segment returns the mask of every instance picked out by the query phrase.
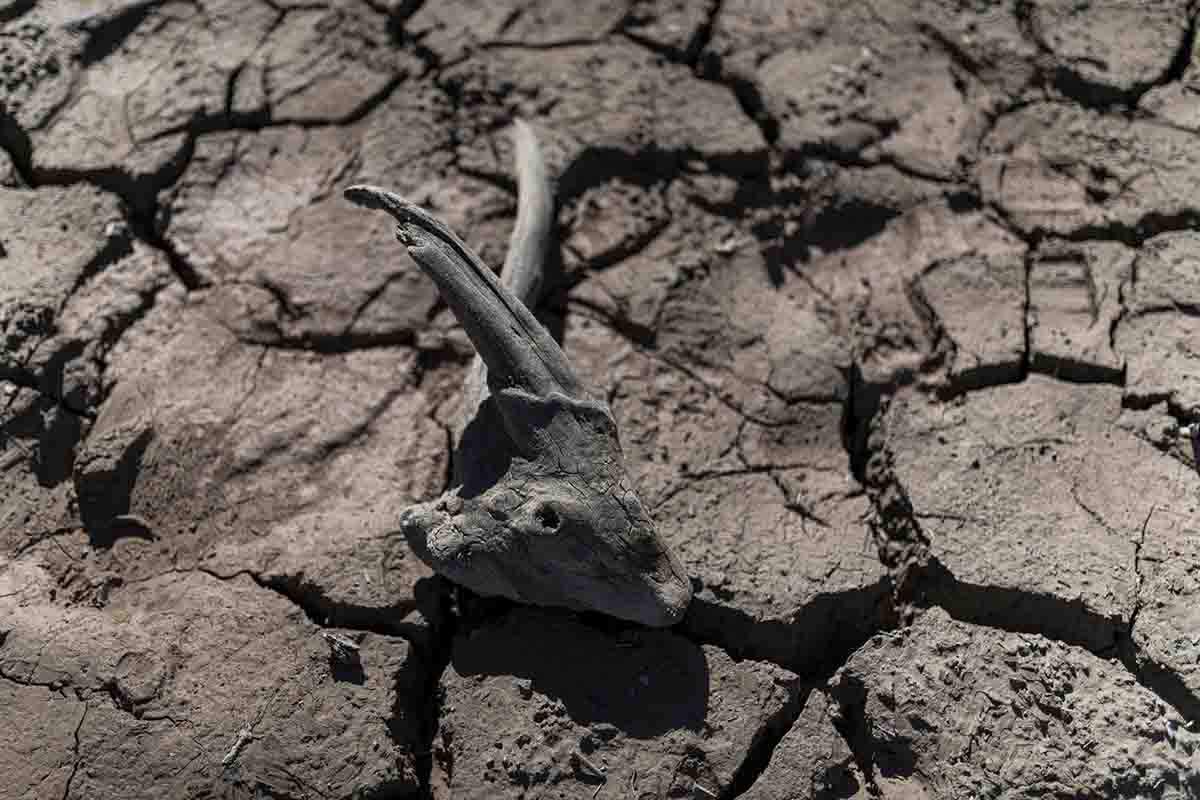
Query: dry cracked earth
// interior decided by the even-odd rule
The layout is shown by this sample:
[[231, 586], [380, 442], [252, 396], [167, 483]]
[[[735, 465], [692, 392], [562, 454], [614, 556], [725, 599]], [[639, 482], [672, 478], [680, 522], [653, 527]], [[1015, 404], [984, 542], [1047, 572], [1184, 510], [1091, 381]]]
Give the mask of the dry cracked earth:
[[[1180, 429], [1200, 415], [1200, 68], [1194, 0], [618, 1], [317, 0], [0, 0], [0, 762], [2, 798], [962, 798], [1200, 797], [1200, 478]], [[506, 128], [515, 115], [533, 122], [559, 180], [559, 233], [544, 318], [583, 377], [611, 403], [638, 491], [691, 575], [697, 596], [684, 622], [665, 631], [468, 596], [422, 566], [395, 531], [401, 510], [444, 489], [470, 343], [380, 217], [349, 208], [339, 190], [361, 180], [392, 187], [441, 215], [493, 264], [500, 264], [516, 210]]]

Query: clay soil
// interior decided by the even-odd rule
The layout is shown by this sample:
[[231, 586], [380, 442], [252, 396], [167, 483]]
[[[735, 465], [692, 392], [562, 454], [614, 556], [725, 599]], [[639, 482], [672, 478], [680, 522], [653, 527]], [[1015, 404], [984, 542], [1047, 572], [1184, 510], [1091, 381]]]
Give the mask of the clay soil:
[[[1200, 415], [1200, 65], [1193, 0], [475, 1], [460, 0], [0, 0], [0, 798], [967, 798], [1200, 797], [1200, 478], [1184, 428]], [[393, 239], [387, 219], [352, 208], [339, 192], [354, 181], [389, 186], [438, 213], [492, 264], [500, 265], [517, 206], [506, 126], [518, 115], [535, 126], [558, 182], [558, 234], [542, 316], [586, 382], [611, 404], [637, 490], [694, 581], [689, 615], [669, 631], [475, 597], [429, 572], [396, 533], [400, 511], [445, 489], [470, 344], [432, 287]]]

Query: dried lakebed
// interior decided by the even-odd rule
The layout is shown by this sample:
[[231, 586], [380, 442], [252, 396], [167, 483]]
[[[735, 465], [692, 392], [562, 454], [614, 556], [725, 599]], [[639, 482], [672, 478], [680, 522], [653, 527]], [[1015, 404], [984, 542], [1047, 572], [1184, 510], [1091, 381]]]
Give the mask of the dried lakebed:
[[[1200, 410], [1200, 319], [1196, 6], [1192, 2], [834, 3], [501, 3], [106, 1], [86, 5], [0, 0], [0, 704], [20, 723], [0, 731], [0, 797], [750, 797], [1200, 797], [1200, 542], [1195, 464], [1180, 431]], [[431, 209], [497, 267], [517, 212], [507, 128], [516, 116], [532, 121], [558, 181], [557, 247], [542, 319], [580, 376], [613, 410], [630, 479], [695, 593], [684, 621], [666, 630], [471, 597], [431, 573], [397, 533], [402, 510], [441, 495], [451, 478], [452, 435], [473, 350], [431, 283], [396, 246], [386, 220], [354, 210], [339, 194], [351, 182], [382, 184]]]

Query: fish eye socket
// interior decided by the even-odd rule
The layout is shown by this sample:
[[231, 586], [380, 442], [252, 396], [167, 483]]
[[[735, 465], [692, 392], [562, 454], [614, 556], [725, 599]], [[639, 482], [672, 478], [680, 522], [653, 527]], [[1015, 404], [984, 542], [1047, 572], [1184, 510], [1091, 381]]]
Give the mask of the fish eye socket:
[[561, 523], [561, 519], [559, 514], [555, 508], [547, 504], [542, 504], [535, 512], [535, 519], [542, 528], [549, 531], [553, 531], [558, 529]]

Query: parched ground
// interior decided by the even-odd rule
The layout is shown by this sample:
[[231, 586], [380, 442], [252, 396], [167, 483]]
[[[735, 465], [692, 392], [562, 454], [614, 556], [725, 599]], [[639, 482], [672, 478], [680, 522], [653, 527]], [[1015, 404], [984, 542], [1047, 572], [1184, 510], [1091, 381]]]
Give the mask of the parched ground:
[[[1194, 0], [791, 0], [469, 2], [465, 0], [0, 0], [0, 798], [883, 798], [1200, 797], [1200, 478], [1182, 427], [1200, 418], [1200, 68]], [[506, 127], [515, 115], [533, 122], [559, 178], [559, 246], [544, 317], [583, 377], [611, 403], [639, 492], [692, 577], [697, 596], [684, 622], [668, 631], [470, 597], [429, 573], [397, 535], [399, 512], [444, 488], [469, 343], [380, 217], [348, 207], [339, 191], [352, 181], [384, 184], [431, 208], [498, 266], [516, 212]]]

